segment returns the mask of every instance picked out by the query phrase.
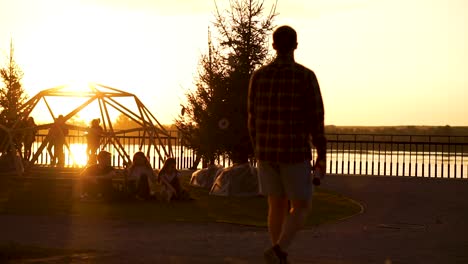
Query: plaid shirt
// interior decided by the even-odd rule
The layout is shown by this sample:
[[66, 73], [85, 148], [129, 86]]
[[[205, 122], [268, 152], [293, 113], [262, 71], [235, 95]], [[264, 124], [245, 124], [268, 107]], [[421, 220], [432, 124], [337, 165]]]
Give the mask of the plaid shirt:
[[250, 136], [255, 152], [257, 160], [284, 163], [296, 163], [311, 160], [311, 135], [313, 144], [317, 147], [319, 157], [325, 158], [326, 144], [324, 133], [324, 108], [319, 85], [314, 72], [299, 64], [295, 63], [294, 58], [290, 57], [277, 57], [273, 62], [257, 71], [251, 76], [248, 99], [248, 125]]

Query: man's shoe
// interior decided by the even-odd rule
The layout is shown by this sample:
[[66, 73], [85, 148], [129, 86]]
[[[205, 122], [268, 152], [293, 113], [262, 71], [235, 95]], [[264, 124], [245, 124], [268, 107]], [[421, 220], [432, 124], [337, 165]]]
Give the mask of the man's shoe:
[[282, 251], [280, 247], [277, 245], [274, 246], [264, 252], [264, 257], [265, 263], [270, 264], [289, 264], [289, 262], [287, 260], [287, 253]]

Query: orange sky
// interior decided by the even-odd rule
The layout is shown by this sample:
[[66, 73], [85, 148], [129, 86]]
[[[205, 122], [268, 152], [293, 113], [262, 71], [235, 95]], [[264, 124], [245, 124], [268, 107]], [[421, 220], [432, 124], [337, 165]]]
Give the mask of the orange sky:
[[[319, 78], [325, 103], [327, 124], [342, 125], [468, 125], [466, 101], [468, 88], [468, 26], [468, 0], [291, 0], [278, 2], [276, 25], [289, 24], [297, 30], [299, 44], [295, 60], [314, 70]], [[31, 97], [41, 90], [67, 83], [88, 81], [100, 83], [136, 94], [162, 123], [170, 124], [180, 111], [180, 103], [184, 101], [186, 91], [194, 88], [193, 81], [197, 73], [198, 58], [206, 51], [207, 29], [213, 20], [214, 3], [210, 0], [181, 0], [177, 1], [137, 0], [0, 0], [0, 62], [5, 62], [11, 36], [14, 42], [16, 60], [24, 72], [23, 85]], [[226, 6], [228, 0], [218, 1], [219, 6]], [[268, 10], [273, 1], [264, 1]]]

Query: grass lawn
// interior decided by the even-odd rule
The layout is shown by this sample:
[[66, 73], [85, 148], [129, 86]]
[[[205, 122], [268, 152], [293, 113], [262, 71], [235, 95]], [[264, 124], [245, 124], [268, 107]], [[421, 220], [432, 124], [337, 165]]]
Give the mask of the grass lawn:
[[[75, 179], [57, 179], [52, 177], [28, 179], [17, 179], [11, 178], [0, 179], [0, 214], [10, 214], [67, 215], [106, 218], [141, 220], [157, 222], [172, 222], [176, 221], [197, 222], [221, 222], [266, 227], [267, 204], [266, 198], [261, 196], [255, 197], [226, 197], [209, 195], [209, 190], [188, 185], [190, 174], [186, 172], [182, 182], [195, 200], [191, 201], [179, 201], [168, 203], [160, 201], [142, 201], [110, 202], [98, 201], [84, 202], [79, 199], [79, 182]], [[335, 221], [350, 216], [360, 211], [360, 206], [342, 195], [318, 187], [313, 197], [312, 211], [307, 221], [306, 227]]]
[[[21, 178], [0, 176], [0, 214], [33, 215], [67, 215], [75, 217], [102, 218], [108, 218], [124, 220], [134, 220], [156, 222], [219, 222], [266, 227], [267, 203], [265, 197], [226, 197], [209, 195], [209, 190], [188, 185], [190, 174], [185, 172], [182, 183], [194, 199], [193, 201], [179, 201], [168, 203], [160, 201], [124, 201], [116, 202], [94, 201], [82, 202], [79, 197], [80, 184], [76, 177], [67, 177], [59, 179], [60, 175], [48, 175], [48, 177]], [[360, 205], [341, 195], [318, 187], [313, 197], [313, 204], [312, 211], [307, 221], [306, 227], [333, 222], [360, 212]], [[22, 259], [39, 259], [46, 260], [51, 257], [94, 253], [60, 249], [48, 248], [12, 243], [0, 244], [0, 262]]]

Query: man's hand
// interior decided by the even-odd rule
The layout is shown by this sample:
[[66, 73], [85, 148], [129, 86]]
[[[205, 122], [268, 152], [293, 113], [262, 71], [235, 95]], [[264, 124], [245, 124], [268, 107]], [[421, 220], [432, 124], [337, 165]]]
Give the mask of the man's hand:
[[325, 176], [326, 172], [326, 161], [324, 160], [317, 160], [314, 166], [313, 180], [313, 184], [317, 186], [320, 185], [321, 181]]

